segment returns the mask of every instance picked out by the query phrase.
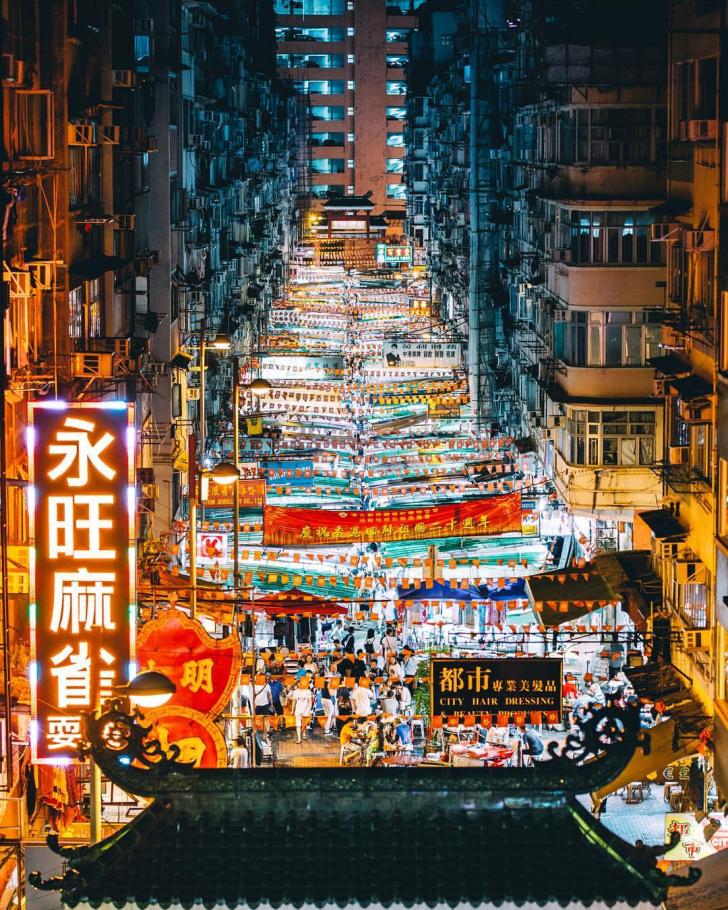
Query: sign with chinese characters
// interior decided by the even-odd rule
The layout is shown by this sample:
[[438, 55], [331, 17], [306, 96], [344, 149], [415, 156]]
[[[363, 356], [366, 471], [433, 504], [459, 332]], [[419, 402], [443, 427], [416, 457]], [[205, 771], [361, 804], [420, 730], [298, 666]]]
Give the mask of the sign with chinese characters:
[[487, 536], [521, 530], [521, 510], [520, 493], [516, 492], [439, 506], [426, 506], [415, 508], [366, 511], [347, 511], [268, 506], [264, 510], [263, 544], [275, 546], [309, 546], [338, 544], [342, 545], [368, 541], [381, 543], [410, 540], [423, 540], [452, 537]]
[[663, 855], [662, 859], [671, 862], [677, 861], [692, 862], [715, 853], [717, 849], [710, 843], [706, 842], [702, 823], [697, 821], [694, 814], [686, 813], [673, 813], [667, 812], [665, 816], [665, 842], [669, 844], [672, 834], [676, 832], [680, 835], [680, 840], [677, 845]]
[[[261, 479], [240, 479], [238, 483], [238, 500], [240, 508], [261, 508], [265, 501], [266, 488], [265, 481]], [[234, 484], [218, 484], [211, 480], [207, 480], [203, 487], [203, 500], [208, 508], [232, 508], [234, 501]]]
[[123, 402], [54, 402], [30, 404], [28, 437], [31, 582], [30, 598], [32, 735], [33, 761], [52, 765], [78, 759], [82, 714], [99, 706], [113, 694], [114, 687], [128, 681], [134, 659], [135, 601], [135, 434], [133, 405]]
[[[178, 706], [172, 708], [166, 707], [145, 711], [143, 723], [150, 728], [148, 738], [159, 742], [163, 753], [181, 763], [190, 764], [195, 768], [221, 768], [227, 766], [227, 749], [224, 737], [219, 728], [205, 715], [195, 710]], [[170, 746], [176, 746], [179, 750], [179, 754], [171, 755]]]
[[198, 621], [192, 620], [180, 610], [169, 609], [143, 626], [139, 634], [137, 646], [138, 663], [141, 670], [154, 669], [168, 677], [176, 686], [175, 694], [165, 707], [165, 711], [172, 713], [172, 708], [178, 706], [193, 709], [207, 715], [215, 715], [227, 705], [238, 682], [242, 663], [241, 643], [237, 633], [221, 639], [212, 638]]
[[412, 262], [413, 258], [413, 248], [409, 245], [390, 245], [382, 243], [376, 243], [376, 260], [378, 264], [408, 264]]
[[262, 358], [260, 372], [261, 378], [271, 381], [282, 379], [291, 379], [312, 380], [341, 378], [343, 374], [343, 358], [339, 355], [324, 355], [316, 356], [294, 355], [280, 355], [268, 355]]
[[422, 370], [427, 368], [448, 369], [452, 368], [457, 369], [462, 367], [462, 346], [458, 343], [436, 342], [411, 342], [403, 341], [384, 342], [382, 348], [382, 365], [387, 369], [399, 370], [404, 369]]
[[530, 715], [535, 712], [546, 714], [550, 723], [560, 722], [562, 715], [562, 663], [561, 659], [519, 658], [487, 659], [473, 658], [432, 658], [431, 663], [431, 712], [433, 716], [441, 715], [486, 714], [507, 715], [509, 719], [517, 715]]

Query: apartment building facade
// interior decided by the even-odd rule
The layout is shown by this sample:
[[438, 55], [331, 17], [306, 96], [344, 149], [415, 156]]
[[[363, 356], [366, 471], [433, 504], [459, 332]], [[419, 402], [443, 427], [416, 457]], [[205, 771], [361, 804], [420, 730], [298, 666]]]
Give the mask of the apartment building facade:
[[[0, 39], [3, 103], [2, 202], [3, 399], [0, 545], [9, 564], [9, 584], [3, 589], [4, 679], [3, 757], [12, 752], [11, 775], [3, 759], [4, 784], [16, 783], [21, 746], [10, 748], [10, 727], [22, 743], [27, 735], [27, 653], [29, 570], [27, 506], [28, 455], [25, 436], [29, 402], [53, 399], [92, 401], [114, 399], [134, 402], [136, 416], [137, 550], [143, 572], [147, 553], [175, 545], [175, 522], [183, 517], [189, 435], [200, 430], [200, 337], [225, 333], [249, 376], [267, 306], [281, 291], [295, 216], [292, 202], [294, 141], [292, 101], [276, 82], [272, 7], [264, 1], [222, 0], [202, 5], [184, 0], [124, 0], [114, 5], [72, 0], [13, 0], [5, 4]], [[231, 446], [231, 376], [212, 354], [205, 361], [208, 444], [195, 453], [200, 462]]]
[[324, 201], [331, 196], [351, 195], [362, 196], [371, 191], [376, 213], [403, 211], [405, 202], [403, 167], [409, 36], [417, 26], [417, 9], [423, 0], [275, 0], [278, 73], [299, 99], [299, 161], [303, 170], [298, 188], [306, 206], [320, 212]]

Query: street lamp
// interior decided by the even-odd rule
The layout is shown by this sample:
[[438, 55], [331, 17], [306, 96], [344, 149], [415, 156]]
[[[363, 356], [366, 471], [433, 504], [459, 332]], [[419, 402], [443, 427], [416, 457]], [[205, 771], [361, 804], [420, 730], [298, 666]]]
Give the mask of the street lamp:
[[126, 684], [116, 687], [115, 691], [120, 694], [126, 695], [133, 704], [148, 708], [155, 708], [166, 705], [176, 692], [176, 686], [167, 676], [156, 670], [148, 670], [140, 673]]
[[246, 387], [249, 391], [256, 395], [259, 395], [271, 390], [272, 386], [269, 381], [261, 377], [258, 377], [251, 381]]
[[209, 473], [211, 478], [219, 485], [224, 486], [229, 486], [233, 484], [239, 479], [240, 475], [239, 470], [235, 464], [229, 461], [223, 461], [211, 469]]

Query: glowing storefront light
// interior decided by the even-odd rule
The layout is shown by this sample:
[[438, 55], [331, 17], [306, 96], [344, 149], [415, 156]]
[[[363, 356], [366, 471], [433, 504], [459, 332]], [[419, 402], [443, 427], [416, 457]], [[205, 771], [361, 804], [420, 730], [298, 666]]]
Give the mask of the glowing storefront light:
[[134, 407], [124, 402], [70, 403], [32, 403], [28, 433], [31, 594], [30, 600], [31, 674], [34, 761], [60, 765], [76, 759], [81, 733], [81, 716], [110, 697], [115, 687], [126, 680], [134, 663], [135, 576]]

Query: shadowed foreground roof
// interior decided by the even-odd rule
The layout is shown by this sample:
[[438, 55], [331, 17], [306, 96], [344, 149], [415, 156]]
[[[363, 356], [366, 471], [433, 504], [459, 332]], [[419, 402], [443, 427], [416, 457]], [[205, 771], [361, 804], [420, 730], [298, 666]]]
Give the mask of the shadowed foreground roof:
[[[628, 737], [591, 764], [576, 766], [561, 755], [530, 769], [406, 768], [327, 768], [195, 770], [164, 760], [147, 771], [128, 765], [130, 751], [118, 747], [115, 755], [92, 744], [93, 755], [107, 775], [126, 791], [156, 797], [154, 802], [129, 825], [97, 845], [61, 851], [67, 858], [67, 873], [59, 881], [33, 884], [61, 890], [64, 904], [162, 906], [227, 906], [373, 904], [548, 904], [660, 905], [673, 879], [656, 870], [654, 856], [636, 855], [634, 848], [607, 830], [578, 804], [573, 792], [584, 792], [622, 769], [634, 751], [637, 717], [626, 719]], [[125, 716], [111, 713], [106, 727], [115, 734], [128, 735]], [[606, 710], [601, 715], [603, 723], [614, 721]]]

